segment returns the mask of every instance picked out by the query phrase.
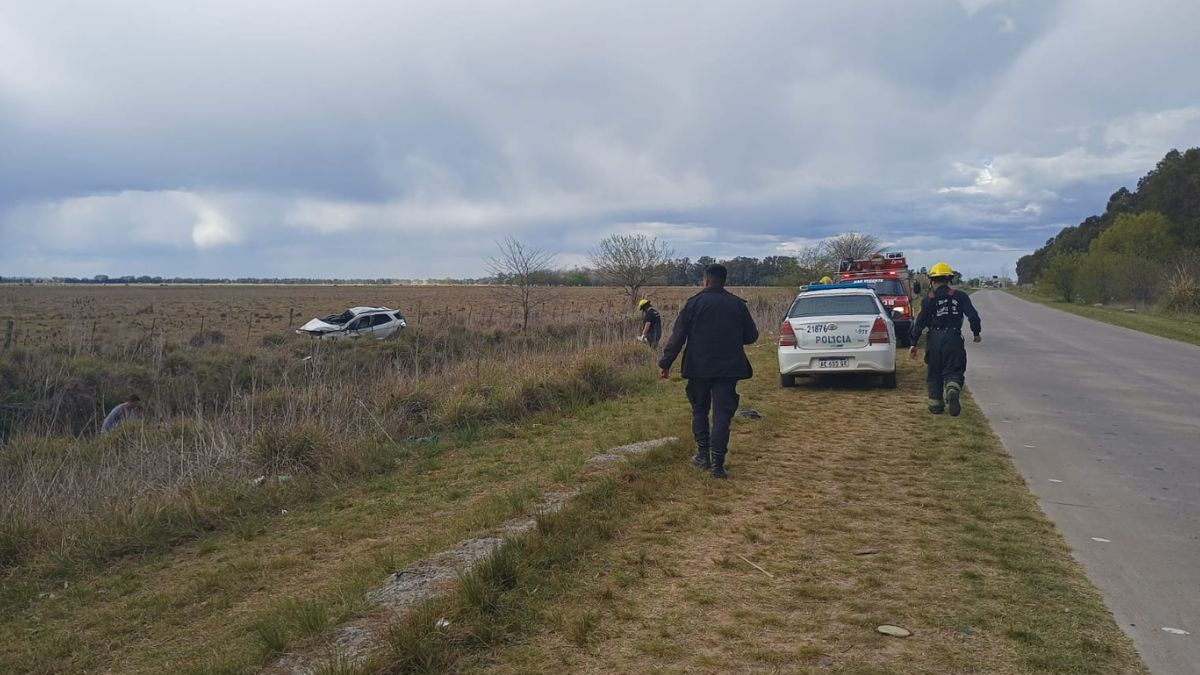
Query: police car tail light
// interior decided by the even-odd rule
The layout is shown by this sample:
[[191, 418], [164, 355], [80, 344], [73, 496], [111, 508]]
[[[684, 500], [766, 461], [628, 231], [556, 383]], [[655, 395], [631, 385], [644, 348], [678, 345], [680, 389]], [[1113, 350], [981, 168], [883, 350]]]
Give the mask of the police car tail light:
[[890, 342], [888, 332], [885, 323], [881, 317], [877, 317], [872, 327], [869, 338], [869, 344], [886, 344]]
[[780, 328], [779, 347], [794, 347], [797, 345], [797, 341], [795, 333], [790, 321], [784, 320]]

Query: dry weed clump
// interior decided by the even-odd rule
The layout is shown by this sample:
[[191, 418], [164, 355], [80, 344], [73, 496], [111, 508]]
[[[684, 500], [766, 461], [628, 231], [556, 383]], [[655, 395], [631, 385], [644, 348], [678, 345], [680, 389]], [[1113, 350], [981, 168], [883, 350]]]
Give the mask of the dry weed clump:
[[1165, 292], [1163, 300], [1163, 308], [1170, 312], [1181, 314], [1200, 314], [1200, 266], [1193, 263], [1179, 263], [1165, 275]]

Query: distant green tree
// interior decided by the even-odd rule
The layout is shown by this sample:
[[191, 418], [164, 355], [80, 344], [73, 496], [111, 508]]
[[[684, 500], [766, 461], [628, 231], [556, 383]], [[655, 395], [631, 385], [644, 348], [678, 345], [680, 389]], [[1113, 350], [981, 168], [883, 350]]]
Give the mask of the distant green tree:
[[1183, 152], [1172, 150], [1150, 171], [1138, 181], [1137, 189], [1132, 192], [1125, 188], [1118, 189], [1109, 199], [1104, 214], [1087, 217], [1079, 225], [1065, 228], [1042, 247], [1017, 261], [1018, 279], [1023, 283], [1028, 283], [1039, 277], [1044, 267], [1058, 254], [1074, 251], [1087, 251], [1092, 242], [1125, 214], [1139, 214], [1147, 211], [1160, 213], [1166, 218], [1171, 235], [1184, 248], [1200, 248], [1200, 148], [1192, 148]]
[[1178, 241], [1172, 232], [1170, 223], [1161, 213], [1149, 211], [1136, 214], [1123, 214], [1116, 219], [1113, 225], [1100, 234], [1091, 244], [1089, 251], [1101, 251], [1124, 255], [1130, 255], [1144, 260], [1148, 263], [1163, 263], [1172, 257], [1178, 249]]
[[1105, 304], [1120, 298], [1128, 288], [1128, 273], [1127, 256], [1100, 250], [1081, 256], [1077, 271], [1077, 280], [1079, 295], [1086, 302], [1096, 304]]
[[1077, 299], [1079, 291], [1078, 276], [1080, 260], [1082, 256], [1078, 253], [1061, 253], [1053, 257], [1043, 269], [1037, 280], [1038, 287], [1044, 291], [1049, 292], [1055, 297], [1067, 302], [1073, 302]]

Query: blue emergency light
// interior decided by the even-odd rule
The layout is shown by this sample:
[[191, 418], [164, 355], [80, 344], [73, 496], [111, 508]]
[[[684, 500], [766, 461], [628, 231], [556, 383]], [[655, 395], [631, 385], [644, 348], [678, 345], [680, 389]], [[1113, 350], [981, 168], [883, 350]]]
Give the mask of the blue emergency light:
[[844, 289], [863, 288], [873, 289], [873, 282], [878, 282], [878, 279], [870, 280], [856, 280], [840, 282], [828, 284], [811, 284], [803, 289], [808, 291]]

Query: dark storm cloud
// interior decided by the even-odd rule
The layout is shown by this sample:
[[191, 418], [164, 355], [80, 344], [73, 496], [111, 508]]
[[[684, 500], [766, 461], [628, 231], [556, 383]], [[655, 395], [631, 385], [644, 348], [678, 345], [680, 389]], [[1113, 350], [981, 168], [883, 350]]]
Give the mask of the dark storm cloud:
[[1184, 0], [1140, 3], [1136, 12], [1116, 1], [1007, 2], [1003, 0], [827, 3], [464, 3], [157, 3], [127, 0], [102, 6], [48, 1], [8, 3], [0, 19], [0, 273], [52, 274], [133, 273], [177, 274], [422, 276], [478, 274], [496, 239], [511, 234], [561, 252], [560, 263], [580, 262], [595, 240], [607, 232], [645, 231], [670, 239], [681, 255], [770, 255], [849, 229], [873, 231], [917, 258], [956, 257], [993, 274], [1058, 229], [1100, 209], [1115, 187], [1133, 182], [1171, 147], [1197, 143], [1200, 103], [1188, 83], [1200, 79], [1200, 49], [1189, 33], [1200, 21], [1200, 5]]

